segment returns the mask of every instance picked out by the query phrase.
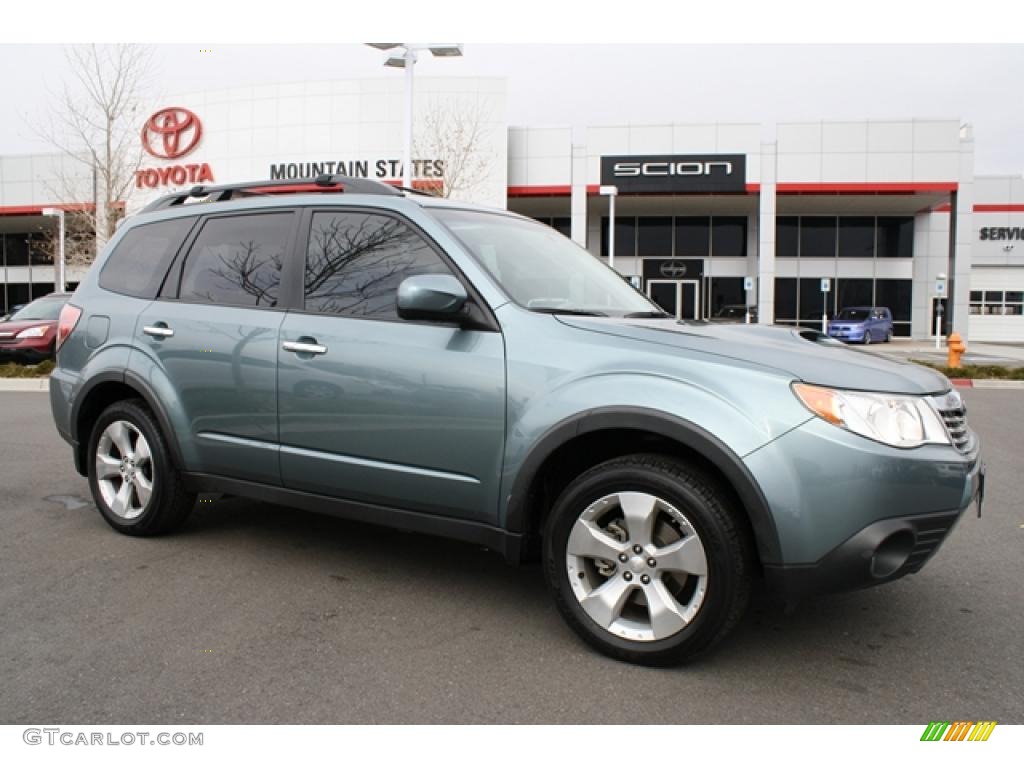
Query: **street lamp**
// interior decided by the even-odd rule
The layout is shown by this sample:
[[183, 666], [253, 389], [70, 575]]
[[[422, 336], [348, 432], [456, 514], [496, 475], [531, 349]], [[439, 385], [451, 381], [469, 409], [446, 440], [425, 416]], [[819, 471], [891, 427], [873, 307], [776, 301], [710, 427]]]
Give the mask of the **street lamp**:
[[611, 185], [603, 185], [599, 187], [600, 195], [609, 197], [609, 216], [608, 239], [608, 244], [609, 266], [614, 268], [615, 225], [615, 202], [618, 192], [617, 186]]
[[463, 53], [463, 44], [427, 44], [405, 43], [367, 43], [370, 46], [387, 52], [400, 47], [404, 52], [389, 54], [384, 63], [386, 67], [405, 68], [406, 92], [406, 107], [404, 119], [404, 139], [402, 186], [412, 188], [413, 105], [413, 84], [414, 70], [418, 51], [429, 51], [434, 57], [461, 57]]
[[59, 229], [58, 254], [54, 266], [55, 287], [56, 291], [61, 293], [65, 292], [66, 287], [65, 274], [65, 215], [62, 209], [51, 207], [42, 209], [42, 215], [50, 217], [57, 217]]

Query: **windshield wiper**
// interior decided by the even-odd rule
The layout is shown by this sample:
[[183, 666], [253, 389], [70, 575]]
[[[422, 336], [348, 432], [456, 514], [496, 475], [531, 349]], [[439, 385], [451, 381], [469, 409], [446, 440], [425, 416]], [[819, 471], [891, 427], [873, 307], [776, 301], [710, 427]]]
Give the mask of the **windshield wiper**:
[[561, 314], [583, 316], [595, 316], [606, 317], [606, 314], [598, 311], [580, 309], [553, 307], [533, 307], [528, 310], [532, 312], [547, 314]]
[[623, 318], [664, 318], [672, 316], [668, 312], [648, 311], [640, 311], [625, 314]]

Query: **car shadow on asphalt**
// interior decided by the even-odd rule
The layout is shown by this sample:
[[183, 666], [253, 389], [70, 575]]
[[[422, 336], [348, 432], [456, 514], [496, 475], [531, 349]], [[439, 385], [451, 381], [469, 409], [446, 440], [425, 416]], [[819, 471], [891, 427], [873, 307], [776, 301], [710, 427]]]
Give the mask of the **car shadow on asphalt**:
[[[491, 604], [496, 600], [521, 616], [524, 612], [537, 617], [534, 629], [543, 629], [545, 642], [559, 643], [576, 652], [581, 645], [563, 625], [548, 596], [539, 564], [530, 563], [517, 567], [507, 565], [499, 555], [480, 546], [233, 497], [203, 496], [183, 530], [174, 537], [196, 540], [256, 548], [261, 558], [286, 560], [303, 571], [301, 578], [348, 581], [356, 574], [374, 571], [416, 584], [426, 593], [441, 594], [459, 584], [458, 600]], [[756, 667], [802, 647], [813, 657], [828, 647], [836, 661], [858, 669], [876, 666], [878, 653], [890, 643], [911, 642], [915, 633], [911, 624], [884, 627], [878, 614], [892, 612], [903, 600], [871, 591], [809, 599], [795, 606], [787, 605], [756, 585], [749, 610], [728, 641], [697, 664], [700, 668]]]

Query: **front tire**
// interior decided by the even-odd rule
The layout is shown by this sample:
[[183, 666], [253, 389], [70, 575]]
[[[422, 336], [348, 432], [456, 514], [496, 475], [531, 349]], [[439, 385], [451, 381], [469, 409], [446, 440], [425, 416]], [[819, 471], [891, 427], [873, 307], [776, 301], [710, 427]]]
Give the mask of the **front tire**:
[[562, 616], [584, 641], [608, 656], [632, 663], [659, 666], [681, 663], [716, 645], [733, 629], [746, 610], [750, 596], [754, 558], [753, 544], [729, 495], [713, 479], [685, 463], [668, 456], [637, 454], [604, 462], [581, 475], [568, 486], [556, 502], [546, 523], [544, 539], [544, 572], [550, 590]]
[[864, 346], [872, 344], [872, 340], [870, 331], [865, 331], [863, 339]]
[[90, 488], [97, 507], [109, 525], [121, 533], [137, 536], [156, 535], [170, 531], [182, 524], [195, 505], [195, 495], [187, 492], [171, 459], [167, 443], [157, 423], [142, 400], [116, 402], [106, 408], [95, 423], [90, 438], [87, 456]]

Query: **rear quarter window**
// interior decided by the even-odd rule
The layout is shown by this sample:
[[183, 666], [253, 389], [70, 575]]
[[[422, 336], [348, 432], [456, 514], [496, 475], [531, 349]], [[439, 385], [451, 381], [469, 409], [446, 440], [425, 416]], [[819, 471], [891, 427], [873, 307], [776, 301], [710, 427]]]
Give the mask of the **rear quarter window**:
[[172, 260], [195, 221], [197, 217], [186, 217], [136, 226], [129, 230], [117, 245], [105, 263], [99, 277], [100, 287], [113, 292], [145, 299], [155, 298]]

